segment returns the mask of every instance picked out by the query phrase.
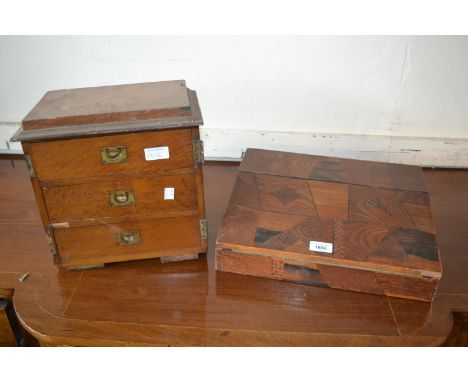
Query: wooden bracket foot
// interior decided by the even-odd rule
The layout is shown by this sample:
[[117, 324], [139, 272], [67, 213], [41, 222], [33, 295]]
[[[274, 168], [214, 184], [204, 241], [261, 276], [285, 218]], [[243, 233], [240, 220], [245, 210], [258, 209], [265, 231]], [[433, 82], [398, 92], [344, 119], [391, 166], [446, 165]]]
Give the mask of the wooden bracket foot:
[[71, 270], [77, 271], [78, 270], [84, 270], [98, 268], [102, 268], [106, 265], [103, 263], [99, 263], [99, 264], [84, 266], [76, 266], [66, 267], [66, 269]]
[[177, 262], [189, 260], [194, 260], [198, 259], [198, 254], [184, 254], [180, 255], [166, 256], [160, 257], [161, 263], [165, 264], [166, 263]]

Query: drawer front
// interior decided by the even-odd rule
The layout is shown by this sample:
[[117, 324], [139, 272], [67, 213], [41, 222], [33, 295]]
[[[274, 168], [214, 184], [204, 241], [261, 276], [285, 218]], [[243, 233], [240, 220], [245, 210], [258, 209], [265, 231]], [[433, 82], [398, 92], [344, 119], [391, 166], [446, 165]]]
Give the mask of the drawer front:
[[137, 259], [142, 254], [152, 254], [147, 257], [157, 257], [159, 251], [181, 250], [181, 253], [194, 253], [192, 252], [184, 252], [184, 249], [192, 249], [201, 247], [200, 232], [200, 225], [198, 216], [184, 217], [157, 219], [83, 227], [59, 229], [54, 230], [55, 239], [60, 258], [65, 266], [67, 261], [101, 258], [102, 262], [128, 260]]
[[54, 141], [31, 143], [30, 152], [36, 174], [39, 180], [51, 180], [96, 177], [115, 174], [133, 174], [193, 166], [193, 153], [191, 129], [137, 133]]
[[43, 194], [46, 203], [50, 221], [52, 225], [65, 225], [96, 224], [111, 219], [131, 217], [163, 217], [187, 215], [198, 215], [197, 204], [197, 198], [194, 171], [190, 174], [174, 176], [149, 177], [124, 180], [82, 184], [43, 188]]

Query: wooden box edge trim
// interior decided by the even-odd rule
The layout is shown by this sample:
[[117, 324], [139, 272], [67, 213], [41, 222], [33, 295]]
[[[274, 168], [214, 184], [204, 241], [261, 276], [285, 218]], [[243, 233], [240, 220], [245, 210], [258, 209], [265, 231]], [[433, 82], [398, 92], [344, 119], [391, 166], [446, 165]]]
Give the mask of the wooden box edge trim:
[[236, 253], [242, 253], [274, 258], [289, 259], [299, 262], [310, 263], [320, 265], [327, 265], [353, 269], [357, 269], [381, 273], [398, 274], [404, 276], [440, 280], [442, 276], [442, 272], [427, 271], [423, 271], [412, 268], [407, 268], [395, 266], [384, 265], [380, 268], [376, 268], [363, 265], [356, 265], [356, 263], [361, 264], [369, 264], [351, 260], [344, 259], [328, 258], [318, 256], [301, 254], [293, 252], [266, 249], [243, 245], [236, 245], [220, 242], [216, 242], [216, 249], [229, 250]]

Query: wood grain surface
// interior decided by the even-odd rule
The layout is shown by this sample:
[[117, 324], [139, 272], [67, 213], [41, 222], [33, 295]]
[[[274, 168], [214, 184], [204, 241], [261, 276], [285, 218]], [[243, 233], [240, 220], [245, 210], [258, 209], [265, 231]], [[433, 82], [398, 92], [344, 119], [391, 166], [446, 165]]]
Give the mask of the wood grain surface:
[[[116, 174], [120, 176], [129, 175], [136, 175], [147, 172], [155, 172], [163, 170], [188, 167], [194, 167], [191, 129], [113, 135], [65, 140], [38, 142], [31, 143], [29, 151], [31, 155], [37, 178], [41, 181], [66, 180], [72, 184], [77, 178], [98, 177]], [[128, 161], [121, 163], [103, 164], [101, 157], [101, 148], [125, 146], [127, 151]], [[144, 148], [168, 147], [170, 158], [148, 161], [145, 158]]]
[[[420, 191], [426, 189], [422, 169], [417, 167], [252, 149], [248, 149], [241, 164], [239, 173], [217, 241], [218, 253], [217, 270], [252, 275], [302, 283], [316, 282], [318, 272], [321, 283], [332, 287], [431, 301], [442, 273], [428, 192]], [[329, 252], [311, 249], [308, 244], [312, 241], [333, 245]], [[274, 257], [268, 274], [265, 268], [265, 260], [262, 256]], [[244, 264], [235, 264], [236, 260], [241, 263], [248, 259], [249, 271]]]
[[131, 133], [149, 131], [157, 131], [186, 128], [203, 125], [203, 120], [196, 92], [187, 88], [190, 105], [190, 115], [178, 117], [157, 117], [160, 119], [152, 119], [125, 121], [105, 122], [95, 122], [83, 125], [77, 125], [55, 126], [29, 129], [19, 128], [10, 141], [32, 142], [83, 137], [97, 136], [109, 134], [116, 134]]
[[22, 125], [24, 130], [67, 125], [79, 125], [95, 123], [103, 123], [155, 119], [186, 116], [191, 114], [189, 98], [184, 80], [147, 83], [57, 90], [47, 92], [39, 102], [23, 120]]
[[[468, 266], [466, 224], [468, 213], [468, 171], [432, 170], [425, 171], [437, 233], [444, 274], [432, 303], [298, 284], [215, 271], [214, 266], [215, 239], [225, 211], [237, 173], [237, 163], [209, 163], [203, 167], [209, 227], [210, 252], [197, 260], [163, 265], [156, 259], [112, 264], [101, 269], [70, 272], [54, 266], [34, 199], [25, 163], [21, 157], [4, 157], [0, 162], [0, 278], [0, 292], [12, 298], [16, 312], [23, 326], [44, 345], [75, 345], [240, 346], [304, 346], [315, 345], [392, 346], [442, 345], [449, 338], [452, 344], [463, 343], [463, 319], [454, 320], [452, 312], [468, 312], [468, 281], [465, 270]], [[26, 272], [31, 273], [23, 283], [17, 279]], [[291, 268], [288, 272], [298, 275], [300, 270]]]
[[245, 154], [239, 170], [243, 172], [249, 172], [306, 179], [368, 186], [401, 190], [418, 191], [427, 191], [420, 167], [412, 166], [350, 159], [344, 160], [338, 158], [256, 149], [248, 149]]
[[[198, 215], [194, 169], [190, 169], [191, 174], [173, 176], [169, 175], [161, 176], [150, 175], [145, 177], [69, 185], [54, 187], [43, 187], [43, 193], [50, 221], [54, 225], [63, 225], [67, 226], [96, 224], [102, 222], [108, 225], [109, 219], [144, 218], [156, 217], [156, 218], [186, 215]], [[131, 191], [134, 198], [134, 205], [111, 205], [109, 193], [118, 190]], [[174, 188], [174, 199], [164, 199], [165, 188]]]
[[[123, 258], [126, 254], [128, 259], [137, 258], [160, 257], [159, 253], [163, 254], [170, 250], [178, 250], [184, 253], [199, 253], [191, 250], [200, 248], [200, 236], [198, 215], [190, 217], [170, 218], [143, 220], [139, 219], [114, 222], [86, 227], [56, 228], [54, 232], [57, 247], [64, 266], [72, 265], [75, 261], [88, 259], [90, 264], [96, 263], [96, 258], [100, 258], [102, 263], [107, 263], [111, 259]], [[138, 229], [141, 242], [137, 244], [127, 245], [119, 245], [117, 235], [123, 231], [133, 231]]]
[[[66, 268], [99, 265], [106, 263], [138, 259], [204, 253], [207, 249], [207, 241], [200, 236], [200, 220], [205, 217], [202, 174], [199, 162], [194, 162], [193, 141], [199, 138], [198, 126], [184, 129], [101, 136], [97, 137], [38, 142], [23, 142], [24, 151], [31, 158], [34, 171], [32, 183], [45, 231], [48, 235], [55, 264]], [[126, 156], [121, 163], [103, 163], [102, 148], [117, 146], [125, 148]], [[118, 243], [118, 236], [134, 230], [146, 237], [138, 245], [124, 246]], [[145, 149], [155, 147], [167, 149], [168, 157], [150, 160], [146, 157]], [[130, 205], [115, 205], [112, 193], [124, 193], [132, 200]], [[167, 200], [164, 195], [166, 188], [174, 188], [174, 200]]]

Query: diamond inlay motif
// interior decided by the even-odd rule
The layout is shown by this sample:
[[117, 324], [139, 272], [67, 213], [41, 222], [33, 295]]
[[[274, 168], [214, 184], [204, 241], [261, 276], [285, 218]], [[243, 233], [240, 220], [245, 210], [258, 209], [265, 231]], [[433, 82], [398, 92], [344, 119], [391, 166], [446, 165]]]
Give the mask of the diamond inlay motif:
[[278, 200], [285, 204], [289, 203], [299, 197], [299, 194], [293, 189], [289, 187], [285, 186], [272, 193]]

